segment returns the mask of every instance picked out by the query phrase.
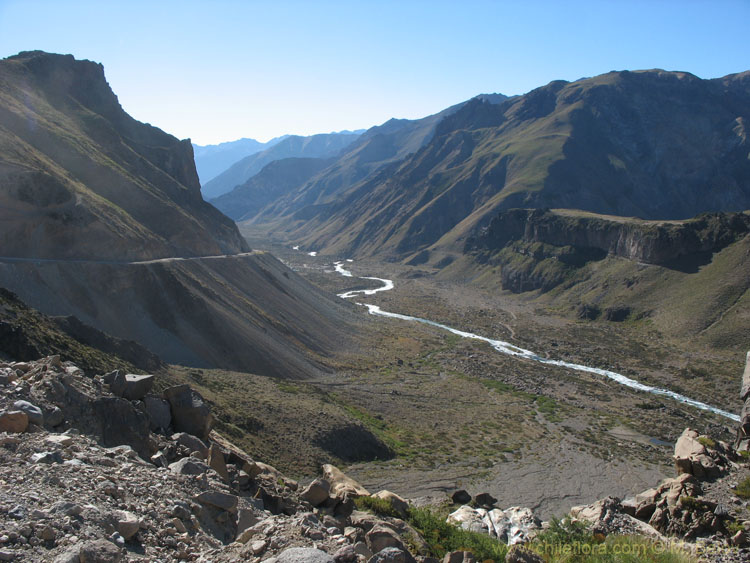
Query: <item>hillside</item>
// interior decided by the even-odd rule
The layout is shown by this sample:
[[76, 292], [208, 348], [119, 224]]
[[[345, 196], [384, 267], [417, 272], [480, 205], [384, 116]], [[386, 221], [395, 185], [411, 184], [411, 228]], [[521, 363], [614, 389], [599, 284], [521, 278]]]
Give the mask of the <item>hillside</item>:
[[276, 160], [295, 157], [314, 158], [326, 158], [334, 156], [357, 139], [359, 135], [355, 133], [333, 133], [313, 135], [308, 137], [294, 135], [288, 136], [278, 143], [262, 151], [240, 159], [210, 181], [204, 184], [202, 190], [203, 194], [206, 199], [216, 198], [230, 191], [237, 186], [243, 183], [262, 170], [264, 166]]
[[[314, 213], [318, 203], [365, 178], [378, 172], [416, 152], [431, 139], [439, 122], [445, 117], [457, 111], [464, 104], [457, 104], [438, 113], [416, 120], [392, 119], [381, 125], [370, 128], [337, 156], [326, 163], [326, 167], [308, 174], [299, 174], [297, 161], [281, 160], [276, 162], [273, 174], [295, 179], [295, 182], [282, 182], [273, 189], [271, 198], [265, 195], [258, 199], [258, 186], [265, 184], [267, 176], [258, 175], [237, 186], [230, 192], [212, 202], [221, 211], [236, 220], [251, 223], [273, 223], [275, 219], [296, 210], [302, 210], [302, 218], [309, 212]], [[486, 94], [478, 97], [490, 103], [499, 103], [508, 98], [501, 94]]]
[[[705, 211], [739, 211], [750, 207], [750, 168], [746, 124], [750, 116], [750, 92], [747, 73], [704, 81], [687, 73], [657, 71], [617, 72], [569, 83], [559, 81], [495, 105], [476, 99], [440, 121], [431, 140], [415, 153], [358, 181], [326, 183], [327, 177], [317, 177], [273, 207], [274, 213], [254, 219], [254, 225], [270, 224], [279, 235], [329, 253], [409, 259], [426, 250], [445, 249], [459, 251], [468, 236], [502, 210], [517, 207], [575, 208], [598, 213], [654, 219], [684, 219]], [[321, 185], [331, 186], [330, 191], [320, 190]]]
[[[32, 51], [0, 62], [0, 284], [44, 314], [76, 318], [90, 327], [118, 338], [134, 341], [169, 362], [206, 367], [228, 368], [284, 377], [308, 377], [319, 370], [331, 350], [350, 341], [350, 307], [301, 279], [268, 254], [252, 253], [232, 221], [202, 199], [189, 141], [180, 141], [154, 127], [137, 122], [125, 113], [105, 80], [102, 65], [65, 56]], [[68, 330], [87, 332], [71, 319], [67, 324]]]
[[235, 253], [249, 250], [232, 223], [201, 198], [190, 141], [180, 141], [154, 127], [137, 122], [124, 112], [106, 81], [101, 64], [76, 60], [71, 57], [30, 51], [0, 61], [0, 235], [3, 256], [65, 259], [142, 260], [166, 257]]

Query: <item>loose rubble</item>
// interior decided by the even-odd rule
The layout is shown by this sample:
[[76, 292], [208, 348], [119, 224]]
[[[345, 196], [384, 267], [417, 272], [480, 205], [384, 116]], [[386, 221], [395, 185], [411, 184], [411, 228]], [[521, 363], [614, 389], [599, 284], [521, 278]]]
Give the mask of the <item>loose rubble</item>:
[[[154, 376], [114, 373], [89, 377], [72, 364], [53, 356], [33, 362], [0, 362], [0, 560], [69, 563], [96, 561], [247, 561], [278, 563], [439, 563], [428, 556], [425, 541], [409, 523], [410, 502], [391, 491], [370, 492], [330, 463], [322, 466], [321, 475], [302, 487], [273, 467], [258, 461], [212, 430], [213, 417], [205, 400], [186, 384], [168, 388], [162, 393], [153, 393]], [[607, 498], [570, 511], [573, 518], [590, 522], [596, 534], [639, 534], [661, 542], [676, 538], [687, 541], [694, 551], [713, 549], [721, 561], [750, 560], [750, 520], [743, 519], [749, 504], [733, 494], [739, 480], [750, 475], [746, 461], [733, 447], [686, 428], [675, 445], [674, 463], [678, 475], [630, 499]], [[545, 527], [526, 507], [497, 508], [497, 500], [485, 492], [474, 496], [462, 489], [450, 495], [455, 506], [447, 521], [464, 529], [485, 533], [511, 546], [505, 561], [541, 562], [541, 558], [523, 546]], [[390, 505], [390, 517], [358, 511], [354, 502], [359, 496]], [[475, 563], [475, 555], [464, 550], [445, 554], [444, 563]], [[739, 429], [738, 446], [750, 442]]]

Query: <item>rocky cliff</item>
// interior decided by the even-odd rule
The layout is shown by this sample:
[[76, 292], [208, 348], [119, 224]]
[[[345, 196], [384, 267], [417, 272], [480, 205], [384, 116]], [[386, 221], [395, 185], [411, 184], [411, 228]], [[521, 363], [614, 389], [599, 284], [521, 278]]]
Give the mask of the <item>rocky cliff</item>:
[[11, 257], [101, 260], [141, 260], [173, 256], [217, 255], [249, 250], [232, 222], [202, 199], [190, 141], [181, 141], [148, 124], [140, 123], [125, 113], [105, 79], [103, 67], [93, 62], [40, 52], [26, 52], [0, 61], [0, 254]]
[[[485, 228], [467, 240], [463, 250], [482, 263], [502, 264], [503, 287], [517, 291], [536, 289], [548, 290], [561, 282], [567, 270], [574, 269], [607, 256], [615, 256], [642, 263], [681, 269], [694, 268], [709, 261], [712, 255], [744, 237], [750, 232], [750, 215], [746, 213], [707, 213], [686, 221], [658, 222], [598, 215], [567, 210], [514, 209], [497, 214]], [[538, 268], [546, 260], [548, 268]]]
[[750, 213], [707, 213], [686, 221], [662, 222], [600, 216], [570, 211], [515, 209], [498, 214], [477, 236], [468, 240], [465, 247], [466, 251], [498, 250], [512, 241], [539, 242], [556, 246], [574, 246], [650, 264], [669, 264], [687, 256], [717, 252], [750, 232]]

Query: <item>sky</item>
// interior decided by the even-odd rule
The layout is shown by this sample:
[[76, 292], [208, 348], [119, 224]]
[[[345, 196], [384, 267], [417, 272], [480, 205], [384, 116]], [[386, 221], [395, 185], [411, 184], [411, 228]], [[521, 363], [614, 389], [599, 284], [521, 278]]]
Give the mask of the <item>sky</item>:
[[25, 50], [45, 50], [103, 63], [108, 81], [128, 114], [199, 144], [213, 144], [249, 136], [262, 141], [284, 134], [309, 134], [370, 127], [394, 118], [420, 118], [481, 93], [522, 94], [556, 79], [572, 80], [616, 70], [654, 68], [687, 71], [707, 79], [750, 69], [750, 0], [606, 0], [584, 1], [391, 0], [305, 1], [279, 0], [150, 1], [0, 0], [0, 59]]

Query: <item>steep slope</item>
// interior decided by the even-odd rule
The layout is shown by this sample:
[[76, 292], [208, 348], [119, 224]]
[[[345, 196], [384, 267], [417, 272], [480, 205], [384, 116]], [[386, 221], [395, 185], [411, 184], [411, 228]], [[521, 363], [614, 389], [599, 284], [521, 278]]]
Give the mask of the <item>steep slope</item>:
[[206, 259], [169, 260], [133, 264], [76, 262], [0, 263], [0, 286], [8, 287], [28, 304], [50, 315], [74, 315], [84, 322], [117, 337], [136, 340], [167, 362], [202, 367], [215, 367], [281, 377], [305, 378], [319, 371], [331, 351], [344, 345], [350, 340], [345, 331], [351, 331], [351, 306], [309, 284], [269, 254], [255, 253], [241, 256]]
[[[285, 182], [275, 187], [270, 197], [258, 199], [259, 191], [254, 177], [221, 198], [212, 201], [220, 210], [236, 220], [263, 223], [294, 210], [298, 210], [310, 205], [314, 206], [327, 197], [416, 152], [431, 139], [439, 122], [462, 107], [463, 103], [448, 108], [436, 114], [415, 120], [401, 119], [392, 119], [381, 125], [373, 127], [365, 132], [324, 169], [313, 174], [301, 174], [294, 170], [299, 163], [287, 160], [277, 161], [274, 175], [295, 178], [295, 182]], [[499, 103], [508, 98], [501, 94], [484, 94], [477, 97], [490, 103]], [[282, 172], [283, 167], [291, 167], [288, 171]], [[268, 180], [257, 178], [264, 183]]]
[[348, 182], [316, 199], [306, 197], [309, 184], [290, 198], [284, 216], [264, 219], [286, 228], [287, 237], [326, 252], [410, 258], [434, 245], [460, 252], [465, 237], [502, 210], [517, 207], [564, 207], [616, 215], [635, 215], [648, 219], [679, 219], [714, 210], [735, 211], [750, 208], [750, 161], [746, 127], [750, 114], [748, 73], [705, 81], [687, 73], [657, 71], [616, 72], [571, 83], [559, 81], [495, 105], [473, 100], [440, 122], [431, 140], [415, 154], [358, 182]]
[[295, 135], [287, 137], [282, 141], [267, 149], [243, 158], [231, 166], [212, 180], [204, 184], [202, 191], [206, 199], [212, 199], [230, 191], [261, 171], [263, 167], [275, 160], [294, 157], [319, 158], [328, 158], [334, 156], [357, 139], [359, 134], [348, 133], [341, 133], [321, 134], [305, 137]]
[[[319, 370], [331, 350], [346, 345], [353, 331], [349, 321], [351, 306], [314, 288], [269, 255], [252, 253], [232, 221], [202, 199], [189, 141], [180, 141], [151, 126], [137, 122], [123, 111], [105, 80], [101, 64], [33, 51], [0, 62], [0, 283], [31, 306], [48, 315], [72, 316], [102, 332], [137, 342], [166, 361], [206, 367], [220, 367], [284, 377], [305, 377]], [[102, 339], [70, 320], [64, 323], [71, 331], [98, 341]]]
[[273, 161], [267, 165], [257, 174], [230, 192], [212, 200], [212, 204], [233, 220], [240, 221], [251, 219], [266, 206], [302, 185], [317, 173], [324, 169], [331, 163], [331, 159], [299, 158], [287, 158]]
[[202, 200], [189, 141], [180, 141], [156, 128], [136, 121], [123, 111], [105, 79], [102, 66], [88, 61], [76, 61], [73, 57], [29, 51], [0, 61], [0, 244], [3, 256], [137, 260], [180, 255], [187, 256], [231, 253], [249, 250], [233, 224], [214, 208]]
[[245, 138], [213, 145], [204, 146], [193, 144], [194, 156], [197, 172], [202, 186], [241, 159], [271, 147], [287, 137], [286, 135], [274, 138], [265, 143], [249, 138]]

